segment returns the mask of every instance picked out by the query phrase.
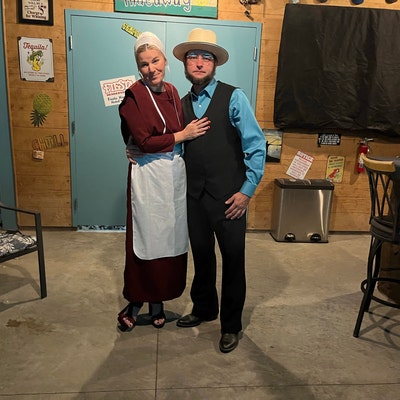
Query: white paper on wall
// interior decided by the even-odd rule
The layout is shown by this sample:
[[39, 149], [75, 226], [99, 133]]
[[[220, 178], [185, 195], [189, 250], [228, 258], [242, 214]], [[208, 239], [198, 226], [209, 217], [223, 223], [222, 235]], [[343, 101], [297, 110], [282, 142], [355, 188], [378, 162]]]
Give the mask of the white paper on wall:
[[103, 96], [105, 107], [119, 105], [123, 99], [125, 94], [126, 89], [127, 89], [137, 80], [133, 74], [132, 76], [128, 76], [116, 78], [105, 80], [100, 81], [100, 86]]
[[296, 179], [304, 179], [308, 171], [311, 166], [314, 159], [315, 158], [311, 156], [304, 153], [300, 151], [298, 151], [291, 163], [286, 173], [288, 175]]

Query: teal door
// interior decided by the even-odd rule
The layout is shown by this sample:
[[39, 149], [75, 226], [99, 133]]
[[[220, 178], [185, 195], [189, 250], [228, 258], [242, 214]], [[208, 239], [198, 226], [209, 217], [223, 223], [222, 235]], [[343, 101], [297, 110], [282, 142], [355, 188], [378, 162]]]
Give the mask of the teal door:
[[[0, 200], [10, 206], [16, 206], [15, 199], [14, 180], [12, 154], [9, 119], [8, 116], [8, 103], [6, 81], [5, 51], [4, 46], [3, 28], [0, 31], [0, 92]], [[0, 220], [3, 224], [3, 229], [17, 229], [17, 221], [15, 213], [7, 212], [3, 211], [0, 215]], [[3, 21], [2, 1], [0, 0], [0, 21]]]
[[217, 69], [217, 79], [242, 88], [246, 93], [251, 103], [255, 108], [258, 70], [258, 59], [257, 52], [260, 46], [261, 24], [203, 20], [202, 19], [111, 13], [92, 13], [84, 11], [65, 10], [66, 24], [71, 163], [72, 198], [73, 210], [73, 226], [101, 225], [108, 226], [125, 225], [126, 203], [126, 183], [128, 164], [125, 154], [125, 148], [120, 132], [120, 123], [117, 103], [111, 105], [105, 101], [100, 83], [134, 75], [137, 80], [138, 75], [133, 53], [133, 47], [136, 40], [131, 31], [152, 31], [165, 43], [169, 66], [165, 80], [174, 83], [182, 97], [191, 86], [184, 76], [182, 63], [175, 59], [172, 54], [173, 47], [187, 38], [190, 30], [199, 26], [216, 31], [218, 42], [228, 50], [230, 58], [227, 64]]

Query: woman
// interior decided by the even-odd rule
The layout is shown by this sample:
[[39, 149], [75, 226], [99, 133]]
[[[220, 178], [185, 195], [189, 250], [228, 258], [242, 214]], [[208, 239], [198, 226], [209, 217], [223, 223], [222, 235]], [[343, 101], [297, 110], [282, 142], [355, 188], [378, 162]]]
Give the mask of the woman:
[[209, 127], [209, 119], [194, 120], [184, 128], [180, 99], [176, 87], [164, 81], [165, 70], [167, 63], [163, 44], [156, 35], [150, 32], [144, 32], [138, 37], [134, 47], [136, 61], [141, 79], [137, 81], [126, 91], [125, 96], [119, 107], [122, 135], [129, 151], [134, 153], [134, 159], [129, 166], [127, 193], [126, 253], [123, 295], [130, 303], [118, 314], [119, 328], [123, 331], [129, 331], [135, 326], [138, 313], [144, 302], [149, 302], [152, 325], [156, 328], [162, 328], [166, 320], [162, 302], [178, 297], [183, 293], [186, 283], [188, 241], [187, 236], [186, 205], [186, 178], [184, 162], [182, 158], [182, 142], [205, 134]]

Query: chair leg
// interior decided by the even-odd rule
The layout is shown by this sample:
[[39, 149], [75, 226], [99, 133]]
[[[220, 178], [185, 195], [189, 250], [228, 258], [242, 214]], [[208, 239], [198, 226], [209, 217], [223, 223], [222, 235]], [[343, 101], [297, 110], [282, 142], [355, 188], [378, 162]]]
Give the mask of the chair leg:
[[43, 251], [43, 247], [41, 250], [39, 247], [38, 252], [39, 273], [40, 285], [40, 289], [41, 297], [42, 299], [46, 297], [47, 297], [47, 286], [46, 281], [45, 264]]
[[35, 217], [36, 233], [38, 253], [39, 274], [41, 298], [47, 297], [47, 289], [46, 278], [45, 265], [44, 252], [43, 239], [41, 225], [41, 219], [40, 214], [36, 214]]
[[353, 333], [353, 337], [359, 338], [359, 333], [361, 326], [363, 318], [365, 312], [365, 308], [368, 295], [366, 290], [363, 296], [358, 315]]
[[382, 242], [376, 239], [371, 238], [371, 242], [367, 266], [367, 279], [361, 283], [361, 288], [364, 293], [353, 333], [353, 337], [359, 337], [359, 333], [363, 319], [364, 313], [369, 311], [370, 304], [372, 299], [376, 284], [376, 279], [379, 275], [380, 263], [381, 248]]

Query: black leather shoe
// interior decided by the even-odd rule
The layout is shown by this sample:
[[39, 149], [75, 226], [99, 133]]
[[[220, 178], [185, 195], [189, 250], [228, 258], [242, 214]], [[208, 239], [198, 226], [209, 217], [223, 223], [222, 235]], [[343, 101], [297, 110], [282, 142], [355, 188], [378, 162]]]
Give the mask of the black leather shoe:
[[218, 317], [214, 317], [209, 319], [204, 319], [196, 316], [192, 314], [188, 314], [178, 319], [177, 323], [175, 324], [179, 327], [194, 327], [200, 325], [202, 322], [215, 320]]
[[220, 351], [224, 353], [228, 353], [232, 351], [238, 346], [239, 342], [239, 338], [238, 334], [232, 333], [223, 333], [220, 340], [219, 345]]

